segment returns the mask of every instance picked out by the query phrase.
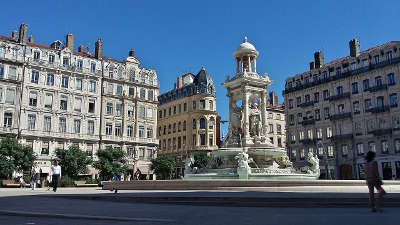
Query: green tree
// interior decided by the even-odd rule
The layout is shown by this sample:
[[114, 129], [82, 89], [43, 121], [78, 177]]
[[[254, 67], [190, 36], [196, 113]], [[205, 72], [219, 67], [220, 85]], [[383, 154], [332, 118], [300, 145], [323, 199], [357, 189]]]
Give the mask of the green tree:
[[73, 145], [66, 150], [62, 149], [57, 149], [56, 151], [56, 155], [59, 160], [59, 165], [61, 166], [62, 170], [62, 175], [68, 176], [69, 177], [73, 179], [77, 178], [79, 174], [86, 174], [87, 172], [87, 166], [91, 164], [92, 160], [88, 157], [86, 153], [79, 148], [78, 146], [74, 145]]
[[173, 158], [166, 156], [161, 155], [156, 158], [151, 160], [151, 170], [155, 170], [154, 171], [157, 175], [159, 177], [162, 179], [171, 179], [173, 173], [175, 168], [175, 161]]
[[208, 153], [202, 152], [200, 153], [198, 153], [194, 155], [194, 162], [192, 166], [192, 167], [205, 168], [208, 166], [210, 159], [210, 157], [206, 154]]
[[127, 163], [125, 159], [125, 154], [123, 150], [119, 148], [115, 148], [109, 147], [104, 150], [99, 150], [97, 153], [98, 159], [99, 160], [94, 163], [94, 167], [100, 171], [100, 176], [102, 180], [108, 180], [112, 178], [115, 173], [116, 173], [120, 175], [125, 173], [128, 169]]
[[33, 151], [31, 147], [20, 145], [15, 137], [6, 137], [0, 141], [0, 178], [5, 178], [10, 179], [14, 171], [20, 172], [27, 171], [31, 171], [34, 161], [36, 160], [36, 156]]

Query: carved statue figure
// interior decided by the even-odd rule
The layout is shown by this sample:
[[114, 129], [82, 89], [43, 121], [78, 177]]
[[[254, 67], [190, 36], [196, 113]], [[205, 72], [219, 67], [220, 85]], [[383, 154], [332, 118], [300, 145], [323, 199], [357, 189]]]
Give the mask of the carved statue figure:
[[319, 161], [318, 157], [314, 156], [315, 155], [311, 152], [309, 152], [308, 155], [307, 160], [311, 165], [311, 167], [310, 168], [313, 173], [316, 174], [320, 172], [319, 167]]
[[191, 166], [193, 165], [194, 161], [194, 157], [193, 155], [189, 155], [185, 160], [185, 173], [190, 173], [192, 170]]
[[236, 157], [235, 155], [235, 158], [237, 161], [239, 170], [240, 169], [245, 169], [250, 170], [250, 167], [248, 163], [249, 163], [249, 157], [247, 153], [243, 152], [239, 153]]

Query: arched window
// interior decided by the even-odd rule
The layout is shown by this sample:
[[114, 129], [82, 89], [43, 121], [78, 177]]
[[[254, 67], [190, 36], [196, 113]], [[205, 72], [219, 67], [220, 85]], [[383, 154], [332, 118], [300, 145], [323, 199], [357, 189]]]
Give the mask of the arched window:
[[201, 118], [200, 121], [200, 129], [205, 129], [206, 127], [206, 120], [203, 118]]
[[193, 129], [196, 129], [196, 119], [193, 119]]
[[208, 123], [209, 124], [209, 128], [210, 130], [214, 129], [214, 119], [215, 118], [211, 117]]

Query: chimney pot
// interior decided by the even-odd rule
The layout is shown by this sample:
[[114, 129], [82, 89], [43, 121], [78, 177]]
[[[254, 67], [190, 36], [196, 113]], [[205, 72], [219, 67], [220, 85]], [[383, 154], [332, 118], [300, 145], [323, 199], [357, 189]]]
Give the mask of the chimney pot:
[[66, 47], [72, 51], [73, 53], [74, 49], [74, 38], [73, 34], [67, 34], [66, 37]]
[[28, 38], [28, 43], [34, 43], [34, 40], [33, 35], [30, 35], [29, 40]]
[[315, 62], [313, 61], [309, 63], [310, 69], [311, 70], [315, 69]]
[[20, 26], [19, 33], [19, 37], [18, 42], [22, 44], [25, 44], [26, 42], [27, 33], [28, 25], [23, 23]]
[[316, 51], [314, 54], [315, 69], [316, 68], [321, 68], [323, 66], [324, 62], [324, 56], [322, 51]]
[[353, 57], [358, 57], [360, 53], [360, 44], [359, 40], [355, 39], [353, 39], [349, 41], [350, 56]]
[[84, 53], [84, 46], [83, 45], [79, 45], [78, 50], [78, 52], [82, 53], [83, 51]]
[[96, 41], [95, 46], [95, 58], [100, 59], [102, 58], [102, 46], [103, 44], [101, 39], [100, 38]]
[[18, 39], [18, 34], [16, 30], [14, 30], [13, 32], [12, 30], [11, 38], [15, 41], [19, 40]]
[[129, 53], [129, 57], [135, 57], [134, 50], [132, 49], [130, 49]]

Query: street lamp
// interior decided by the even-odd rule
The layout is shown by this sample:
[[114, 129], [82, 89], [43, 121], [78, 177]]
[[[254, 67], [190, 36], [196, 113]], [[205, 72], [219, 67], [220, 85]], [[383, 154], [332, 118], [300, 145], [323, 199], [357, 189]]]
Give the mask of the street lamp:
[[325, 150], [325, 147], [322, 141], [320, 139], [317, 143], [317, 152], [319, 152], [319, 150], [320, 146], [323, 150], [324, 148], [324, 158], [326, 174], [326, 179], [332, 180], [330, 179], [332, 179], [329, 171], [328, 164], [328, 149]]

